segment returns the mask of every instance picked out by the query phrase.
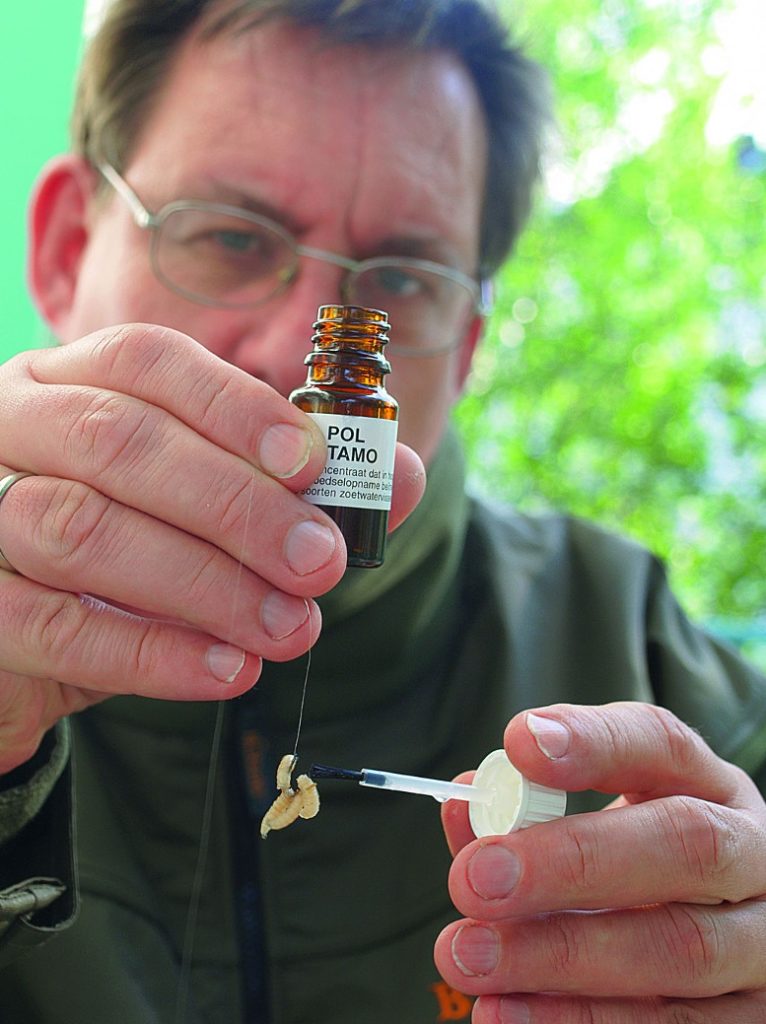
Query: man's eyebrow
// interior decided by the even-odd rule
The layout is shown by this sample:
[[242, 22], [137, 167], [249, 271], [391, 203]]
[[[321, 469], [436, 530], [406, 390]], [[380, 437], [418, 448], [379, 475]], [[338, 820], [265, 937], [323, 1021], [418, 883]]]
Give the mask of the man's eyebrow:
[[416, 236], [403, 235], [387, 237], [375, 245], [374, 251], [363, 255], [372, 257], [377, 256], [396, 256], [409, 257], [426, 260], [460, 269], [464, 269], [457, 249], [446, 240], [440, 237], [428, 237], [420, 238]]
[[215, 202], [230, 206], [268, 218], [291, 233], [297, 236], [302, 232], [302, 226], [288, 212], [255, 195], [248, 193], [237, 187], [218, 180], [208, 179], [205, 184], [205, 195], [200, 194], [197, 198], [202, 199], [207, 202]]

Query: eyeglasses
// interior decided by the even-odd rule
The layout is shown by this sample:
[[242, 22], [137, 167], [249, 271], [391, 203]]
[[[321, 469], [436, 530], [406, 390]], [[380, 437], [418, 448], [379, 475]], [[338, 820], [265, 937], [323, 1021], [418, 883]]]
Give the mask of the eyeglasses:
[[150, 261], [154, 274], [168, 289], [199, 304], [230, 309], [254, 307], [287, 290], [298, 276], [301, 257], [324, 261], [346, 270], [340, 290], [343, 303], [385, 310], [393, 327], [390, 349], [400, 355], [423, 356], [444, 352], [458, 345], [472, 316], [488, 314], [492, 301], [489, 281], [477, 281], [456, 269], [423, 259], [383, 256], [357, 261], [335, 253], [300, 244], [282, 225], [266, 217], [234, 206], [195, 200], [175, 200], [152, 214], [111, 164], [99, 164], [99, 171], [129, 207], [137, 227], [151, 231]]

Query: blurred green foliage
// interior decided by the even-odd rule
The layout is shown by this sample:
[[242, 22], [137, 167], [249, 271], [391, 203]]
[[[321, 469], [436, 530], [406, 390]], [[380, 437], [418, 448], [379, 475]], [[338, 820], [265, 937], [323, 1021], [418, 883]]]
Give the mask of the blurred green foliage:
[[[467, 442], [474, 484], [529, 511], [566, 510], [631, 534], [667, 560], [675, 588], [688, 610], [752, 646], [766, 630], [766, 326], [766, 175], [762, 161], [745, 160], [745, 140], [714, 143], [706, 133], [721, 85], [716, 34], [724, 4], [680, 0], [572, 0], [565, 11], [553, 0], [524, 0], [520, 34], [530, 52], [551, 70], [557, 123], [544, 192], [513, 260], [497, 280], [497, 306], [457, 418]], [[508, 4], [511, 24], [523, 5]], [[733, 619], [751, 623], [741, 636]]]

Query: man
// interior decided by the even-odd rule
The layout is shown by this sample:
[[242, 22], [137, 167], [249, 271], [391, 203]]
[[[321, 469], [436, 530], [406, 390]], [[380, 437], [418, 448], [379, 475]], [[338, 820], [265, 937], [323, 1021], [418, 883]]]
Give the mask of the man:
[[[766, 1013], [766, 807], [743, 768], [764, 781], [766, 692], [760, 676], [690, 627], [671, 598], [657, 563], [636, 547], [571, 520], [533, 521], [468, 501], [447, 415], [465, 380], [481, 327], [480, 278], [490, 275], [520, 226], [536, 163], [540, 80], [476, 2], [272, 2], [115, 0], [85, 62], [75, 120], [76, 150], [44, 171], [32, 207], [31, 283], [38, 305], [63, 347], [18, 357], [1, 370], [0, 458], [7, 489], [0, 505], [2, 707], [4, 968], [0, 992], [3, 1022], [273, 1021], [278, 1022], [570, 1022], [761, 1021]], [[401, 315], [391, 351], [391, 389], [402, 405], [401, 436], [429, 467], [429, 486], [419, 507], [392, 537], [385, 567], [344, 576], [343, 542], [332, 524], [296, 494], [320, 473], [324, 444], [286, 397], [298, 383], [317, 305], [344, 297], [354, 301], [382, 286]], [[313, 646], [300, 756], [448, 778], [501, 744], [532, 780], [574, 791], [573, 809], [588, 811], [620, 793], [609, 812], [593, 811], [504, 837], [473, 841], [464, 806], [443, 809], [452, 868], [433, 807], [418, 799], [326, 783], [319, 817], [260, 841], [256, 824], [273, 797], [273, 767], [294, 744], [305, 662], [293, 660]], [[399, 449], [393, 526], [405, 519], [422, 491], [422, 467], [412, 449]], [[69, 848], [69, 716], [72, 711], [79, 887]], [[449, 303], [407, 304], [429, 282], [447, 289]], [[220, 736], [222, 772], [207, 773]], [[219, 720], [215, 700], [233, 696]]]

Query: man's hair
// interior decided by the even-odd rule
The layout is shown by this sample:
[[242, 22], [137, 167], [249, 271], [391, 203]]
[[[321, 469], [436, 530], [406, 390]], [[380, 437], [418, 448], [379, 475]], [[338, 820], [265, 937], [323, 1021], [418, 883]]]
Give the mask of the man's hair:
[[81, 65], [72, 123], [73, 148], [96, 166], [105, 159], [122, 171], [183, 37], [204, 18], [204, 36], [249, 29], [267, 20], [284, 19], [317, 27], [329, 45], [352, 44], [418, 50], [442, 49], [453, 52], [468, 70], [477, 89], [487, 122], [489, 143], [480, 247], [480, 272], [489, 277], [508, 255], [529, 213], [534, 185], [539, 175], [542, 141], [549, 108], [547, 76], [508, 39], [508, 30], [486, 0], [113, 0], [101, 28], [90, 42]]

